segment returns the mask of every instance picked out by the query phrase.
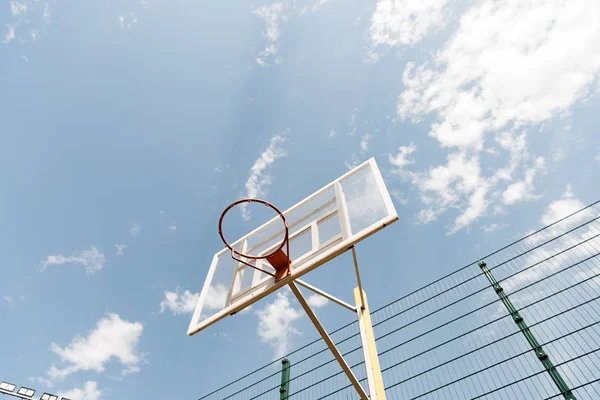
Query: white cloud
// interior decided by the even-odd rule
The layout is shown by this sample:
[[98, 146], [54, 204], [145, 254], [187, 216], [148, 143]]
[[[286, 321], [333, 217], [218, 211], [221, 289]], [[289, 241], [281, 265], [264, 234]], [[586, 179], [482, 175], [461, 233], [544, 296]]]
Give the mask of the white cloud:
[[57, 396], [67, 398], [71, 400], [98, 400], [102, 398], [103, 392], [98, 389], [97, 382], [93, 381], [88, 381], [80, 388], [75, 388], [65, 391], [60, 391]]
[[129, 13], [124, 13], [118, 16], [118, 25], [122, 28], [130, 30], [134, 25], [138, 23], [138, 21], [134, 14], [131, 12], [127, 12]]
[[12, 305], [14, 303], [14, 299], [12, 297], [8, 296], [3, 296], [1, 301], [8, 305]]
[[406, 166], [415, 163], [415, 159], [409, 159], [408, 157], [415, 152], [416, 152], [417, 148], [413, 143], [410, 143], [409, 146], [401, 146], [398, 148], [398, 152], [396, 156], [388, 154], [388, 161], [393, 165], [401, 169]]
[[422, 193], [422, 198], [425, 203], [430, 206], [435, 206], [437, 215], [450, 207], [455, 207], [464, 197], [468, 198], [474, 193], [476, 189], [483, 190], [487, 189], [481, 177], [481, 173], [479, 164], [479, 160], [477, 156], [469, 156], [465, 153], [454, 153], [449, 155], [447, 165], [432, 168], [426, 173], [413, 174], [412, 178], [415, 185], [417, 185]]
[[127, 247], [127, 245], [123, 244], [115, 244], [116, 252], [119, 257], [123, 255], [124, 251]]
[[435, 221], [437, 218], [435, 211], [430, 208], [428, 209], [421, 209], [417, 215], [417, 221], [420, 223], [426, 224]]
[[138, 236], [141, 230], [141, 228], [139, 224], [137, 223], [130, 228], [129, 233], [131, 236], [136, 237]]
[[[498, 169], [495, 174], [499, 181], [510, 181], [514, 179], [514, 173], [521, 164], [528, 159], [529, 155], [527, 148], [526, 135], [525, 133], [517, 134], [513, 132], [504, 132], [497, 135], [496, 142], [500, 147], [508, 153], [509, 157], [509, 162], [508, 166]], [[486, 153], [494, 155], [499, 155], [500, 151], [496, 149], [492, 152], [486, 151]], [[539, 168], [543, 168], [543, 159], [538, 161]]]
[[328, 135], [328, 138], [334, 138], [336, 135], [336, 131], [333, 129], [331, 129]]
[[31, 29], [30, 31], [30, 35], [33, 41], [37, 41], [40, 37], [39, 31], [36, 29]]
[[374, 47], [381, 45], [393, 46], [408, 45], [413, 45], [422, 40], [426, 34], [433, 30], [439, 29], [445, 25], [445, 17], [447, 0], [422, 0], [418, 1], [410, 0], [379, 0], [371, 17], [370, 37]]
[[[159, 313], [163, 313], [167, 310], [171, 311], [173, 315], [188, 314], [193, 313], [198, 303], [200, 293], [193, 293], [188, 290], [186, 290], [181, 294], [178, 286], [174, 292], [168, 291], [164, 291], [164, 298], [160, 304], [160, 309]], [[204, 302], [203, 311], [220, 310], [224, 307], [228, 291], [224, 285], [220, 284], [215, 287], [210, 286]]]
[[257, 329], [257, 334], [259, 335], [261, 342], [266, 343], [273, 347], [275, 354], [275, 358], [280, 358], [289, 352], [291, 348], [293, 337], [302, 334], [293, 326], [293, 322], [302, 317], [301, 311], [292, 307], [289, 300], [287, 292], [278, 292], [276, 298], [273, 302], [268, 304], [262, 309], [257, 311], [259, 322]]
[[14, 16], [18, 16], [22, 13], [26, 13], [28, 8], [27, 3], [25, 2], [21, 2], [13, 0], [11, 0], [10, 3], [11, 11]]
[[314, 295], [310, 295], [307, 299], [307, 303], [311, 306], [315, 308], [320, 308], [328, 304], [329, 300], [326, 298], [322, 296], [317, 294], [312, 294]]
[[430, 135], [438, 140], [442, 146], [478, 149], [483, 147], [483, 136], [486, 131], [497, 131], [508, 126], [518, 126], [543, 122], [569, 109], [577, 100], [586, 97], [600, 67], [600, 28], [597, 22], [600, 17], [600, 9], [595, 2], [582, 1], [578, 2], [541, 0], [505, 1], [486, 0], [478, 3], [461, 17], [459, 29], [446, 44], [444, 49], [435, 55], [434, 64], [418, 66], [409, 62], [403, 77], [406, 90], [401, 94], [397, 112], [401, 117], [419, 120], [426, 114], [436, 112], [440, 119], [431, 126]]
[[170, 225], [169, 224], [168, 229], [169, 231], [174, 232], [177, 230], [177, 226], [174, 223]]
[[76, 251], [69, 256], [65, 256], [62, 254], [49, 255], [42, 263], [41, 271], [45, 271], [50, 265], [75, 264], [79, 264], [85, 267], [86, 273], [91, 275], [103, 268], [106, 262], [106, 256], [94, 246], [91, 246], [88, 250]]
[[272, 4], [259, 7], [254, 10], [254, 14], [261, 18], [266, 23], [266, 29], [263, 33], [263, 35], [269, 42], [263, 50], [259, 52], [258, 56], [255, 59], [258, 64], [262, 67], [269, 67], [274, 63], [278, 64], [281, 62], [281, 58], [277, 56], [278, 51], [280, 31], [280, 24], [288, 19], [284, 12], [285, 5], [281, 2], [276, 2]]
[[7, 26], [8, 30], [3, 40], [3, 43], [9, 43], [15, 39], [16, 38], [15, 31], [15, 27], [9, 25]]
[[511, 205], [517, 202], [532, 200], [541, 197], [533, 193], [534, 190], [533, 181], [537, 172], [544, 168], [544, 160], [542, 157], [538, 157], [534, 166], [526, 170], [524, 179], [511, 184], [506, 188], [502, 195], [502, 200], [504, 204]]
[[160, 314], [169, 309], [174, 315], [189, 314], [193, 313], [198, 302], [200, 293], [192, 293], [188, 290], [187, 290], [180, 294], [178, 287], [175, 292], [165, 291], [164, 294], [164, 298], [160, 304]]
[[426, 172], [400, 172], [411, 179], [412, 183], [420, 189], [421, 199], [427, 208], [421, 211], [418, 218], [419, 222], [426, 223], [436, 220], [438, 215], [442, 214], [451, 209], [458, 210], [459, 214], [447, 233], [452, 234], [471, 224], [487, 211], [490, 205], [494, 205], [495, 210], [500, 209], [502, 205], [509, 205], [521, 201], [530, 200], [540, 198], [534, 192], [534, 179], [539, 172], [544, 170], [544, 160], [539, 156], [529, 167], [524, 169], [523, 178], [515, 183], [511, 183], [515, 178], [517, 167], [527, 165], [528, 155], [526, 148], [517, 147], [504, 149], [510, 154], [508, 164], [486, 176], [482, 172], [478, 155], [466, 151], [449, 154], [447, 164], [431, 168]]
[[[484, 214], [492, 204], [494, 211], [515, 203], [538, 198], [533, 185], [545, 168], [541, 157], [533, 159], [526, 150], [526, 128], [566, 114], [577, 101], [587, 98], [600, 70], [600, 29], [597, 23], [600, 10], [593, 2], [484, 0], [474, 4], [462, 17], [458, 29], [440, 51], [435, 53], [433, 61], [419, 66], [409, 62], [403, 74], [404, 90], [399, 97], [398, 114], [404, 119], [419, 121], [431, 113], [438, 119], [431, 125], [429, 135], [450, 151], [446, 165], [431, 168], [425, 173], [410, 173], [411, 180], [421, 190], [421, 198], [426, 208], [419, 213], [421, 221], [432, 221], [447, 210], [457, 210], [459, 215], [450, 227], [449, 234], [462, 229]], [[495, 158], [505, 153], [509, 159], [505, 166], [491, 171], [482, 171], [479, 163], [482, 150]], [[491, 135], [498, 147], [486, 148], [486, 135]]]
[[567, 185], [565, 192], [560, 200], [553, 201], [548, 207], [542, 217], [540, 218], [540, 222], [544, 225], [548, 225], [583, 208], [585, 206], [580, 201], [573, 196], [572, 190], [570, 185]]
[[29, 60], [27, 56], [23, 55], [19, 56], [22, 58], [24, 62], [29, 63]]
[[50, 382], [62, 379], [71, 374], [81, 371], [88, 371], [103, 372], [107, 363], [114, 359], [118, 361], [123, 367], [122, 374], [127, 374], [138, 369], [138, 365], [142, 360], [142, 356], [139, 352], [139, 340], [143, 330], [143, 325], [139, 322], [131, 322], [121, 319], [119, 315], [112, 313], [99, 320], [95, 328], [88, 332], [87, 336], [83, 337], [78, 335], [64, 348], [53, 342], [50, 349], [60, 357], [61, 362], [67, 364], [62, 368], [52, 365], [47, 372]]
[[[288, 155], [281, 146], [286, 140], [284, 135], [290, 131], [285, 131], [283, 135], [277, 135], [271, 138], [269, 145], [260, 155], [250, 170], [250, 174], [248, 179], [245, 184], [246, 196], [250, 198], [255, 198], [264, 196], [267, 192], [267, 188], [271, 183], [271, 177], [268, 173], [269, 168], [277, 159]], [[245, 204], [240, 205], [242, 211], [242, 215], [245, 220], [250, 220], [251, 213]]]
[[598, 155], [594, 158], [595, 160], [600, 162], [600, 154]]
[[215, 287], [210, 286], [204, 303], [204, 309], [213, 310], [219, 310], [223, 308], [225, 304], [226, 299], [228, 292], [227, 288], [224, 285], [220, 284]]

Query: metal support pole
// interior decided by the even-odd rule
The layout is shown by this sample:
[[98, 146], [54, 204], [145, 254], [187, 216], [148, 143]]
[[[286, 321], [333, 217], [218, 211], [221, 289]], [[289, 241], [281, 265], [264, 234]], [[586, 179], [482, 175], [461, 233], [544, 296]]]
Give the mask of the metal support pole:
[[360, 307], [364, 310], [365, 299], [364, 298], [364, 292], [362, 288], [362, 284], [360, 276], [355, 248], [353, 245], [351, 249], [352, 253], [357, 281], [358, 286], [361, 298], [361, 300]]
[[337, 348], [335, 344], [312, 310], [296, 284], [293, 280], [289, 285], [294, 294], [298, 300], [327, 345], [330, 350], [347, 376], [362, 400], [367, 400], [369, 399], [367, 394], [361, 385]]
[[354, 289], [354, 295], [357, 306], [357, 314], [360, 333], [369, 389], [370, 400], [386, 400], [385, 386], [384, 386], [374, 334], [365, 292], [358, 287]]
[[287, 400], [289, 396], [289, 389], [290, 371], [291, 365], [290, 361], [285, 357], [282, 361], [281, 385], [280, 388], [280, 400]]
[[560, 392], [566, 400], [577, 400], [571, 390], [551, 361], [548, 355], [543, 349], [523, 319], [510, 300], [508, 296], [495, 278], [485, 262], [481, 261], [479, 265], [497, 294], [515, 322], [535, 353], [539, 361], [541, 362]]

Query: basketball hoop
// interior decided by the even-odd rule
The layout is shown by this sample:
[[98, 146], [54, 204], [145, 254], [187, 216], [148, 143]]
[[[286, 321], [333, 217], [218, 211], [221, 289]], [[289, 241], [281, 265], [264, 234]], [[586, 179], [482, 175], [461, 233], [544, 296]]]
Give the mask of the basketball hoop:
[[[231, 252], [231, 256], [234, 260], [272, 276], [278, 281], [288, 276], [291, 272], [291, 261], [289, 257], [289, 231], [286, 219], [282, 212], [276, 207], [270, 203], [264, 200], [253, 198], [245, 198], [232, 203], [223, 211], [219, 220], [219, 234], [224, 244]], [[282, 220], [285, 228], [285, 235], [281, 244], [269, 253], [260, 256], [245, 254], [235, 249], [229, 244], [224, 235], [222, 229], [222, 225], [225, 215], [234, 207], [243, 203], [251, 203], [253, 202], [263, 204], [272, 209], [277, 213]], [[257, 267], [239, 258], [236, 258], [236, 255], [247, 259], [254, 260], [266, 259], [269, 264], [275, 269], [275, 273], [270, 272]], [[286, 247], [286, 252], [283, 251], [284, 244]]]

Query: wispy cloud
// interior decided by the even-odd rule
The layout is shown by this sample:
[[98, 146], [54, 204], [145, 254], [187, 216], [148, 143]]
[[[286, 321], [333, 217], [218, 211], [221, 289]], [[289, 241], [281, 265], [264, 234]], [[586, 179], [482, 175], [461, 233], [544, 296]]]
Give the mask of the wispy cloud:
[[65, 365], [59, 368], [53, 363], [47, 371], [47, 379], [43, 378], [37, 379], [49, 383], [61, 380], [74, 373], [81, 371], [88, 371], [103, 372], [107, 363], [115, 360], [119, 362], [123, 368], [120, 374], [125, 375], [139, 370], [139, 365], [143, 358], [139, 351], [139, 340], [143, 331], [143, 325], [139, 322], [130, 322], [122, 319], [119, 315], [112, 313], [98, 321], [95, 328], [88, 332], [86, 336], [76, 336], [67, 346], [63, 347], [55, 343], [51, 344], [51, 351], [60, 357], [60, 361]]
[[23, 13], [26, 13], [28, 9], [28, 6], [26, 2], [21, 2], [13, 0], [10, 0], [10, 5], [11, 11], [14, 16], [17, 16]]
[[69, 390], [63, 391], [59, 391], [58, 394], [59, 397], [67, 398], [73, 400], [100, 400], [104, 392], [98, 389], [97, 382], [93, 381], [86, 381], [82, 387], [77, 387]]
[[542, 157], [538, 157], [533, 166], [525, 171], [525, 175], [523, 179], [507, 186], [507, 187], [502, 194], [502, 200], [504, 204], [511, 205], [519, 202], [537, 199], [542, 195], [534, 193], [534, 183], [533, 181], [537, 173], [544, 170], [545, 161]]
[[286, 5], [282, 2], [276, 2], [272, 4], [259, 7], [254, 10], [254, 14], [256, 15], [264, 21], [266, 25], [266, 29], [263, 33], [263, 35], [269, 42], [263, 50], [259, 52], [258, 56], [255, 59], [258, 64], [262, 67], [270, 67], [273, 63], [278, 64], [282, 61], [278, 55], [278, 51], [280, 31], [280, 24], [288, 19], [285, 13]]
[[289, 352], [291, 348], [293, 338], [301, 334], [292, 324], [303, 315], [301, 311], [292, 307], [287, 292], [280, 291], [273, 302], [268, 304], [263, 309], [256, 311], [259, 321], [257, 329], [257, 333], [261, 341], [270, 345], [273, 349], [275, 353], [275, 358], [280, 358]]
[[0, 303], [3, 303], [11, 307], [15, 305], [19, 302], [22, 302], [26, 300], [26, 296], [22, 295], [17, 298], [15, 298], [11, 296], [6, 295], [1, 297], [0, 299]]
[[[255, 198], [264, 196], [267, 192], [267, 188], [271, 185], [272, 181], [268, 171], [272, 164], [279, 158], [286, 156], [287, 154], [281, 146], [286, 140], [286, 135], [290, 132], [287, 129], [283, 134], [272, 137], [267, 148], [263, 151], [255, 162], [250, 170], [250, 174], [245, 184], [246, 196], [250, 198]], [[245, 220], [249, 220], [252, 215], [244, 203], [241, 206], [242, 215]]]
[[230, 164], [221, 164], [214, 168], [215, 172], [220, 173], [224, 172], [226, 170], [230, 169]]
[[115, 244], [116, 252], [117, 256], [121, 257], [124, 253], [124, 251], [127, 247], [127, 245], [123, 244]]
[[346, 161], [345, 164], [348, 169], [352, 169], [363, 161], [364, 161], [366, 155], [369, 149], [370, 143], [372, 139], [372, 135], [366, 132], [361, 138], [359, 145], [359, 151], [352, 153], [350, 160]]
[[361, 139], [360, 146], [361, 152], [363, 152], [363, 153], [368, 151], [370, 142], [372, 138], [373, 137], [369, 134], [365, 134]]
[[481, 226], [481, 229], [486, 233], [491, 233], [496, 231], [500, 229], [505, 227], [506, 225], [499, 223], [492, 223], [492, 224], [485, 226]]
[[384, 45], [389, 46], [397, 46], [414, 45], [420, 41], [430, 32], [445, 26], [448, 0], [422, 0], [418, 1], [406, 0], [379, 0], [371, 17], [370, 37], [373, 47]]
[[43, 18], [46, 22], [50, 22], [51, 20], [51, 13], [50, 9], [49, 4], [50, 3], [46, 2], [44, 3]]
[[62, 254], [49, 255], [46, 259], [41, 262], [42, 266], [40, 271], [45, 271], [48, 267], [53, 265], [74, 264], [78, 264], [84, 266], [87, 274], [91, 275], [103, 268], [106, 262], [106, 256], [94, 246], [91, 246], [88, 250], [76, 251], [69, 256], [65, 256]]
[[117, 21], [118, 21], [118, 25], [122, 28], [130, 30], [132, 27], [138, 23], [138, 21], [134, 14], [131, 12], [127, 12], [129, 13], [124, 13], [118, 16]]
[[397, 201], [402, 205], [404, 205], [408, 204], [408, 199], [406, 199], [400, 191], [396, 189], [392, 189], [391, 191], [390, 189], [390, 195]]
[[15, 39], [16, 37], [15, 31], [15, 27], [10, 25], [7, 25], [7, 32], [3, 40], [3, 43], [9, 43]]
[[177, 227], [174, 223], [168, 226], [168, 230], [171, 232], [175, 232], [177, 229]]
[[140, 224], [136, 223], [130, 228], [129, 233], [131, 236], [136, 237], [138, 236], [141, 230]]

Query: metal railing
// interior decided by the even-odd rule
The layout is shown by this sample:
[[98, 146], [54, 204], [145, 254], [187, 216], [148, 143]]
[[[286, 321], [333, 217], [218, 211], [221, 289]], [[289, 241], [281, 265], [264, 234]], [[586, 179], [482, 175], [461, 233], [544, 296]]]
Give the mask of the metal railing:
[[[388, 399], [600, 399], [600, 206], [597, 202], [504, 247], [371, 313]], [[316, 340], [285, 356], [292, 363], [288, 399], [357, 399], [356, 393], [322, 340]], [[281, 360], [276, 360], [204, 396], [200, 400], [224, 400], [279, 399], [281, 383]], [[358, 325], [354, 322], [332, 331], [330, 335], [365, 388], [366, 384]]]

